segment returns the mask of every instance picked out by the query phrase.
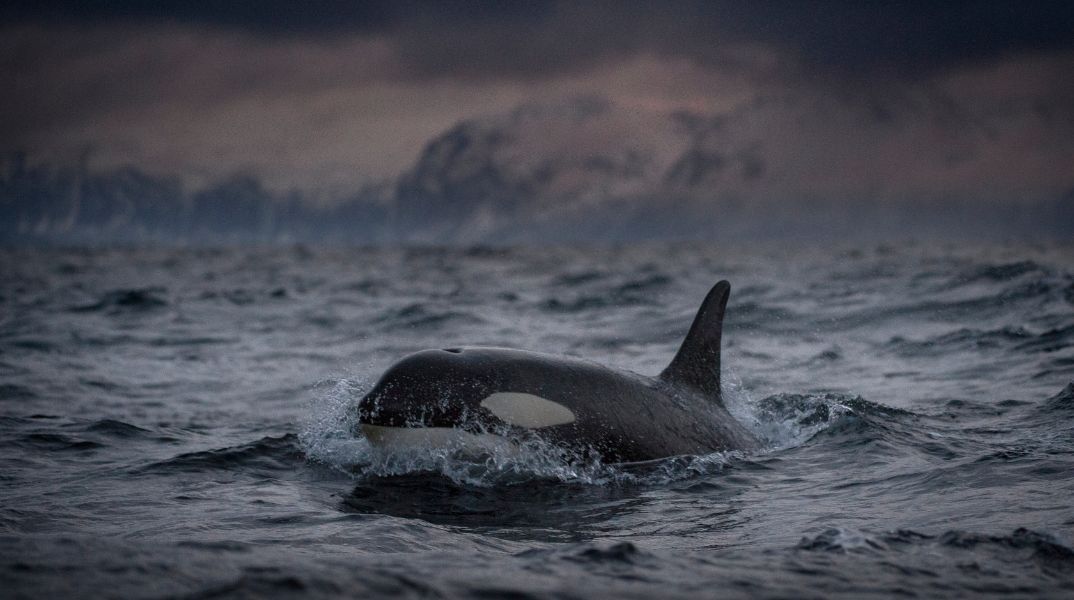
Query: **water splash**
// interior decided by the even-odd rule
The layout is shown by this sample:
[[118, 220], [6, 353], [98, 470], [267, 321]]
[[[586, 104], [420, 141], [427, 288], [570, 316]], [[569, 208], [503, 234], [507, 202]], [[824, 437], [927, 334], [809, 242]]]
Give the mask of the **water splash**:
[[756, 401], [733, 369], [726, 369], [723, 376], [722, 389], [725, 406], [734, 417], [762, 441], [766, 453], [795, 448], [806, 443], [817, 434], [853, 412], [850, 405], [856, 402], [866, 402], [858, 397], [838, 394], [778, 394]]
[[770, 451], [785, 450], [803, 445], [819, 433], [831, 427], [853, 412], [847, 401], [853, 397], [837, 394], [778, 394], [763, 399], [752, 406], [752, 431], [766, 443]]
[[334, 382], [325, 380], [315, 387], [315, 394], [307, 418], [299, 435], [300, 447], [310, 460], [341, 469], [360, 462], [370, 453], [371, 445], [364, 437], [356, 436], [358, 412], [356, 404], [367, 388], [365, 381], [342, 378]]

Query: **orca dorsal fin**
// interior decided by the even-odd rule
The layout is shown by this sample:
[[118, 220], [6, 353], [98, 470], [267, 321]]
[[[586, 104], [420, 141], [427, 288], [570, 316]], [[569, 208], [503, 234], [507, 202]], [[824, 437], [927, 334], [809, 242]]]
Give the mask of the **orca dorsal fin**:
[[730, 291], [729, 281], [720, 280], [710, 291], [704, 300], [679, 350], [671, 362], [660, 375], [660, 378], [675, 384], [689, 386], [718, 401], [722, 401], [720, 383], [721, 361], [721, 343], [724, 314]]

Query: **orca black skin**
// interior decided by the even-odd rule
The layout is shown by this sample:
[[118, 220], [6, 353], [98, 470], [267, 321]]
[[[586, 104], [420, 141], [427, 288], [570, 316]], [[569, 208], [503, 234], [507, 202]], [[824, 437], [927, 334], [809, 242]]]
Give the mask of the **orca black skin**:
[[428, 441], [432, 432], [505, 433], [510, 437], [533, 435], [570, 449], [597, 451], [605, 462], [631, 462], [724, 450], [757, 448], [759, 442], [729, 414], [723, 403], [720, 384], [720, 350], [723, 319], [731, 285], [720, 280], [707, 295], [683, 343], [670, 365], [656, 377], [648, 377], [579, 359], [511, 349], [473, 347], [423, 351], [407, 356], [388, 369], [359, 405], [359, 426], [376, 445], [395, 435]]

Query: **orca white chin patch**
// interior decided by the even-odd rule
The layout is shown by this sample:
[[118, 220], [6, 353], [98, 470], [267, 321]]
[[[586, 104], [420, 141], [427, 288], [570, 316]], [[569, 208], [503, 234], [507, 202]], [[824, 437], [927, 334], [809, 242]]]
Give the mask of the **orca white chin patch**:
[[466, 453], [475, 453], [511, 450], [513, 447], [509, 440], [500, 436], [486, 433], [478, 434], [470, 433], [454, 427], [395, 427], [361, 424], [360, 429], [372, 446], [380, 449], [394, 451], [419, 450], [437, 448], [462, 451]]
[[512, 392], [498, 392], [487, 397], [481, 402], [481, 406], [487, 409], [498, 418], [508, 424], [526, 428], [537, 428], [567, 424], [575, 421], [575, 415], [571, 410], [561, 404], [532, 394]]

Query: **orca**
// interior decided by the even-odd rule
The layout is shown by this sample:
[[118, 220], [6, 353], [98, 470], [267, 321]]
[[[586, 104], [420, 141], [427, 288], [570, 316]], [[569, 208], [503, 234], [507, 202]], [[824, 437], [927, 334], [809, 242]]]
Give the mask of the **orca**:
[[674, 456], [757, 448], [760, 442], [727, 411], [723, 401], [720, 376], [722, 327], [731, 284], [721, 280], [708, 293], [675, 357], [659, 375], [650, 377], [580, 359], [506, 348], [473, 347], [426, 350], [406, 356], [390, 367], [358, 404], [357, 426], [374, 447], [391, 450], [428, 446], [479, 449], [518, 447], [518, 441], [536, 437], [583, 457], [595, 451], [605, 463], [639, 462]]

